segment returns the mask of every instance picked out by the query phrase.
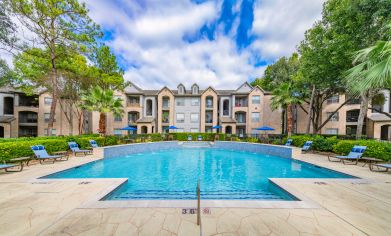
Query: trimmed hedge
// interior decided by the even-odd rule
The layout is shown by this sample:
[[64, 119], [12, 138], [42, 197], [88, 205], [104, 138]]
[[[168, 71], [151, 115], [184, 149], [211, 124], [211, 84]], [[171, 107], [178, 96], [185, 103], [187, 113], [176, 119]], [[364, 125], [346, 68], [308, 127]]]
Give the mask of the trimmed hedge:
[[[117, 136], [108, 136], [102, 137], [98, 135], [83, 135], [81, 136], [66, 136], [26, 138], [16, 138], [0, 139], [0, 161], [5, 161], [14, 158], [34, 155], [30, 148], [31, 146], [40, 144], [44, 145], [49, 153], [68, 150], [68, 146], [67, 142], [74, 141], [79, 144], [81, 149], [90, 148], [89, 140], [95, 139], [99, 146], [109, 146], [124, 143], [124, 139]], [[325, 152], [332, 152], [343, 155], [348, 154], [354, 145], [368, 146], [364, 156], [379, 158], [386, 160], [391, 160], [391, 143], [381, 142], [374, 140], [346, 140], [340, 139], [335, 136], [307, 135], [294, 135], [290, 137], [293, 141], [293, 145], [300, 147], [308, 140], [313, 141], [313, 150]], [[197, 140], [200, 134], [204, 141], [213, 141], [215, 137], [216, 133], [170, 133], [174, 139], [180, 141], [187, 141], [188, 135], [191, 135], [193, 140]], [[249, 137], [240, 139], [234, 135], [222, 134], [218, 134], [220, 141], [228, 140], [258, 143], [263, 141], [256, 138]], [[137, 135], [136, 142], [141, 142], [141, 137], [143, 137], [148, 141], [155, 142], [164, 140], [162, 134], [145, 134], [141, 135]], [[287, 137], [282, 140], [278, 139], [267, 140], [273, 144], [285, 144]]]
[[21, 138], [17, 138], [1, 139], [0, 146], [0, 162], [2, 162], [14, 158], [29, 156], [33, 155], [31, 148], [31, 146], [40, 144], [45, 146], [46, 149], [49, 154], [53, 152], [60, 151], [65, 151], [69, 149], [68, 142], [73, 141], [79, 144], [80, 148], [86, 148], [90, 147], [89, 140], [93, 139], [97, 142], [99, 146], [103, 146], [114, 145], [119, 144], [119, 138], [115, 136], [110, 136], [102, 137], [98, 135], [87, 135], [83, 136], [59, 136], [51, 137]]
[[[317, 151], [328, 152], [333, 152], [337, 154], [343, 155], [347, 155], [351, 150], [354, 145], [368, 146], [363, 156], [378, 158], [386, 160], [391, 160], [391, 143], [386, 142], [382, 142], [374, 140], [343, 140], [339, 139], [335, 136], [328, 137], [317, 135], [312, 136], [308, 135], [295, 135], [290, 137], [293, 141], [293, 145], [300, 147], [307, 141], [313, 141], [312, 149]], [[287, 138], [283, 141], [286, 142]]]

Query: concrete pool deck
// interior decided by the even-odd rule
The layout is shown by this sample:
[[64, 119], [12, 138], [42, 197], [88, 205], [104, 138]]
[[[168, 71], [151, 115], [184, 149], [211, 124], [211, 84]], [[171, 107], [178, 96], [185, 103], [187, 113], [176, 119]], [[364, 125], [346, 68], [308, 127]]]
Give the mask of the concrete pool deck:
[[[201, 215], [202, 227], [196, 226], [196, 214], [182, 214], [183, 208], [126, 206], [120, 207], [93, 207], [98, 197], [122, 183], [124, 179], [78, 179], [56, 180], [36, 179], [42, 176], [102, 158], [104, 150], [96, 149], [93, 156], [73, 157], [68, 161], [44, 165], [32, 165], [17, 173], [0, 173], [0, 235], [201, 235], [237, 235], [391, 235], [391, 173], [378, 173], [370, 172], [368, 167], [346, 165], [326, 161], [327, 157], [316, 154], [294, 155], [297, 159], [356, 176], [362, 179], [337, 180], [333, 179], [273, 179], [277, 184], [291, 192], [298, 193], [312, 204], [306, 207], [287, 207], [280, 203], [261, 208], [249, 208], [245, 206], [241, 208], [216, 207], [212, 207]], [[202, 200], [200, 206], [205, 207]]]

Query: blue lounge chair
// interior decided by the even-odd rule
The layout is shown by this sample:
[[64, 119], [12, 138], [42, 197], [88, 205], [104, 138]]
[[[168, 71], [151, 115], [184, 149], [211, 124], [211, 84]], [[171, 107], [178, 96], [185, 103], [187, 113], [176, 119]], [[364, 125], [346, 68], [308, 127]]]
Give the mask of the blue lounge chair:
[[288, 139], [286, 143], [285, 142], [285, 146], [291, 146], [293, 141], [292, 139]]
[[308, 152], [310, 149], [313, 142], [314, 141], [306, 141], [301, 150], [303, 151], [301, 152]]
[[56, 161], [63, 161], [68, 160], [68, 156], [60, 155], [49, 155], [45, 149], [46, 148], [42, 145], [34, 145], [36, 146], [32, 146], [31, 148], [34, 153], [35, 157], [35, 159], [39, 160], [42, 165], [45, 161], [52, 161], [53, 164]]
[[[0, 164], [0, 170], [4, 169], [7, 172], [19, 172], [23, 170], [23, 163], [18, 164], [20, 165], [12, 164]], [[16, 167], [19, 166], [21, 167], [17, 170], [8, 170], [10, 169], [14, 169], [12, 168]]]
[[[377, 168], [376, 172], [377, 171], [378, 172], [387, 172], [390, 168], [391, 170], [391, 163], [382, 163], [378, 164], [370, 164], [369, 167], [371, 171], [375, 171], [374, 169], [373, 166], [376, 166]], [[379, 170], [379, 167], [385, 169], [383, 170]]]
[[344, 165], [345, 163], [345, 161], [350, 161], [352, 165], [353, 164], [357, 164], [359, 160], [363, 155], [367, 147], [365, 146], [359, 146], [355, 145], [347, 156], [328, 156], [328, 160], [334, 162], [340, 162], [342, 161]]
[[190, 141], [192, 141], [193, 140], [192, 135], [188, 135], [188, 136], [187, 140]]
[[95, 140], [91, 140], [89, 141], [92, 148], [98, 148], [99, 146]]
[[75, 156], [78, 154], [85, 154], [83, 155], [91, 154], [91, 150], [84, 150], [80, 149], [77, 143], [75, 142], [68, 142], [69, 147]]
[[202, 141], [203, 140], [202, 135], [198, 135], [198, 141]]

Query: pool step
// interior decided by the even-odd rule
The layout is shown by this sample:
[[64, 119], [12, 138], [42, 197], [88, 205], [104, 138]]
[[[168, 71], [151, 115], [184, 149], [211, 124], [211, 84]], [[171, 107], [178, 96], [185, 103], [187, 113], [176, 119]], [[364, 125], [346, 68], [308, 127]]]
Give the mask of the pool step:
[[[166, 191], [146, 190], [141, 191], [124, 192], [115, 196], [110, 197], [108, 200], [120, 200], [143, 199], [196, 199], [195, 191]], [[257, 190], [233, 190], [231, 191], [201, 191], [201, 199], [205, 200], [208, 199], [227, 199], [225, 200], [233, 199], [252, 199], [275, 200], [280, 200], [281, 197], [272, 193], [267, 191]]]

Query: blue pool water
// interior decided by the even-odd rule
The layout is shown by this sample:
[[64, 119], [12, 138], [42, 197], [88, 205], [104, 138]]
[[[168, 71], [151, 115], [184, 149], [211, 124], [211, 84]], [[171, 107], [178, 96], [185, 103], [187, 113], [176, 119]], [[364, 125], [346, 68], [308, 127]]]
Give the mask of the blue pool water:
[[354, 177], [299, 161], [287, 158], [244, 152], [211, 148], [179, 148], [149, 153], [134, 154], [123, 157], [108, 158], [50, 175], [43, 178], [128, 178], [128, 181], [107, 196], [105, 200], [148, 199], [196, 199], [195, 189], [199, 178], [200, 181], [202, 199], [253, 199], [276, 200], [296, 200], [293, 196], [271, 183], [267, 178], [354, 178]]

